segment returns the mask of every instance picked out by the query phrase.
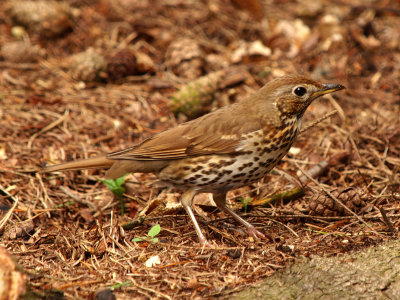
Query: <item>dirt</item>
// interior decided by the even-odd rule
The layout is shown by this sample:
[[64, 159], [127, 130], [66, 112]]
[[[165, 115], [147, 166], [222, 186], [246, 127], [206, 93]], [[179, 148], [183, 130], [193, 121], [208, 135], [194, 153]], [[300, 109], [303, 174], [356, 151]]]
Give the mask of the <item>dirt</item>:
[[[10, 252], [27, 275], [29, 290], [39, 298], [51, 295], [68, 299], [99, 299], [99, 291], [109, 288], [118, 299], [153, 298], [214, 298], [244, 289], [286, 267], [299, 257], [332, 256], [370, 247], [398, 236], [400, 203], [400, 3], [394, 0], [374, 1], [259, 1], [101, 0], [79, 1], [69, 0], [39, 9], [29, 1], [1, 2], [0, 8], [0, 244]], [[104, 177], [104, 170], [73, 171], [51, 174], [37, 173], [45, 165], [123, 149], [176, 124], [246, 97], [274, 78], [293, 73], [302, 74], [323, 82], [338, 83], [346, 86], [346, 90], [322, 98], [311, 105], [304, 117], [304, 127], [319, 120], [300, 135], [290, 152], [272, 173], [258, 183], [229, 193], [229, 202], [240, 214], [269, 237], [264, 240], [253, 240], [236, 222], [219, 211], [211, 209], [208, 195], [198, 195], [195, 208], [201, 226], [214, 249], [202, 249], [188, 217], [182, 209], [166, 214], [146, 216], [143, 223], [137, 217], [150, 200], [169, 198], [177, 199], [179, 194], [153, 187], [154, 176], [150, 174], [133, 174], [126, 178], [125, 215], [121, 216], [120, 202], [106, 186], [97, 179]], [[193, 114], [170, 109], [181, 88], [203, 76], [214, 80], [220, 70], [226, 70], [211, 90], [208, 85], [206, 102]], [[304, 195], [269, 202], [262, 200], [294, 188], [305, 171], [322, 162], [327, 164], [311, 179], [303, 176], [301, 185]], [[147, 233], [156, 223], [162, 227], [157, 242], [149, 240]], [[38, 13], [40, 22], [33, 20], [30, 12]], [[150, 258], [157, 262], [151, 266], [145, 266]], [[250, 200], [246, 213], [242, 203]], [[134, 242], [137, 237], [146, 237], [144, 241]], [[343, 208], [338, 201], [347, 205], [350, 211]]]

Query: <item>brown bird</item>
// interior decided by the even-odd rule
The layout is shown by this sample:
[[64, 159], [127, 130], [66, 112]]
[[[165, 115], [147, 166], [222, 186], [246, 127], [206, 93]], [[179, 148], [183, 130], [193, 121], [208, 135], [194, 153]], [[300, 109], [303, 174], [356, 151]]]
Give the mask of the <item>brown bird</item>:
[[182, 191], [181, 202], [192, 220], [197, 234], [202, 245], [207, 243], [191, 209], [192, 201], [196, 194], [202, 192], [212, 193], [216, 205], [246, 227], [250, 236], [262, 238], [266, 237], [252, 225], [226, 206], [226, 195], [229, 190], [238, 188], [261, 179], [277, 164], [288, 151], [299, 133], [303, 114], [312, 101], [323, 95], [344, 89], [341, 84], [323, 84], [302, 76], [291, 75], [278, 78], [268, 83], [254, 94], [243, 101], [222, 108], [198, 118], [157, 134], [130, 148], [101, 156], [45, 167], [44, 172], [93, 168], [109, 168], [106, 177], [115, 179], [128, 173], [155, 173], [163, 183]]

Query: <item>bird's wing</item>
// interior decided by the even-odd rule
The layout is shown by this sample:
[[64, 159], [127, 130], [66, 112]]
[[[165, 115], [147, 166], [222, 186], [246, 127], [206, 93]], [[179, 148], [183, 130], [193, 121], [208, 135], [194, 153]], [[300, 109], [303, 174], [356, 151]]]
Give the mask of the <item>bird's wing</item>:
[[160, 133], [146, 140], [139, 144], [127, 149], [111, 153], [107, 155], [107, 159], [138, 160], [161, 160], [178, 159], [197, 156], [213, 154], [228, 154], [235, 153], [242, 140], [243, 134], [258, 130], [262, 128], [259, 122], [255, 120], [251, 120], [246, 116], [232, 118], [231, 110], [220, 110], [189, 122], [180, 125]]

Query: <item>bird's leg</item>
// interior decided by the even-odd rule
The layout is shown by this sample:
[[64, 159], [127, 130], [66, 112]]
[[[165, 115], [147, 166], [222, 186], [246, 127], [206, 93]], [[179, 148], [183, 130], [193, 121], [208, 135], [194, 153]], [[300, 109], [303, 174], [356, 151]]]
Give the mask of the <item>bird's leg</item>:
[[180, 200], [183, 206], [190, 217], [191, 219], [199, 239], [202, 246], [208, 245], [208, 241], [207, 240], [203, 234], [197, 221], [195, 217], [191, 207], [193, 199], [197, 192], [193, 190], [187, 190], [181, 195], [181, 199]]
[[213, 199], [217, 206], [222, 210], [230, 215], [239, 222], [246, 227], [247, 230], [249, 235], [255, 238], [265, 238], [265, 235], [259, 231], [251, 224], [245, 220], [229, 208], [226, 205], [226, 193], [221, 193], [219, 194], [213, 194]]

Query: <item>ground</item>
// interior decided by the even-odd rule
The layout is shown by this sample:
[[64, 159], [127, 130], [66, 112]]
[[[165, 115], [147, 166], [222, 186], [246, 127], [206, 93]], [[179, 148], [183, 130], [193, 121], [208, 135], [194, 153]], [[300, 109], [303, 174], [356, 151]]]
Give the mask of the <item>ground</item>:
[[[93, 297], [102, 289], [111, 288], [118, 299], [147, 298], [213, 298], [241, 290], [260, 281], [291, 264], [297, 257], [332, 256], [367, 248], [398, 236], [400, 204], [400, 4], [396, 1], [286, 1], [248, 1], [232, 0], [200, 1], [68, 0], [44, 13], [29, 1], [10, 1], [0, 3], [0, 206], [0, 244], [14, 256], [27, 277], [29, 290], [38, 295], [82, 299]], [[197, 196], [195, 208], [201, 226], [214, 248], [202, 249], [188, 217], [182, 209], [137, 218], [148, 202], [156, 199], [178, 199], [179, 193], [154, 188], [152, 174], [133, 174], [126, 178], [125, 213], [122, 217], [120, 202], [100, 180], [105, 170], [78, 171], [50, 174], [38, 173], [44, 165], [92, 156], [128, 147], [160, 131], [224, 105], [242, 100], [273, 78], [292, 73], [302, 74], [323, 82], [340, 83], [347, 89], [323, 98], [312, 104], [305, 114], [302, 132], [290, 152], [270, 175], [257, 184], [230, 192], [229, 204], [268, 237], [264, 240], [251, 239], [235, 221], [213, 208], [207, 194]], [[299, 183], [304, 194], [269, 202], [264, 200], [281, 192], [292, 191]], [[145, 236], [156, 223], [162, 227], [157, 242], [131, 240]], [[322, 166], [310, 179], [302, 173], [316, 165]], [[151, 266], [145, 264], [151, 257], [160, 263]], [[28, 18], [35, 13], [42, 19], [38, 22]], [[193, 103], [192, 94], [201, 95], [197, 103]], [[250, 200], [246, 213], [242, 203]], [[338, 201], [347, 204], [350, 210], [344, 209]]]

